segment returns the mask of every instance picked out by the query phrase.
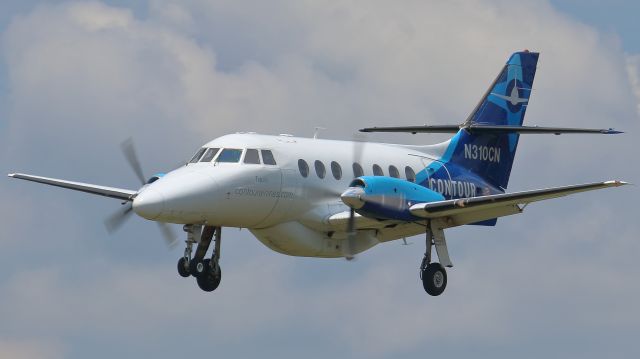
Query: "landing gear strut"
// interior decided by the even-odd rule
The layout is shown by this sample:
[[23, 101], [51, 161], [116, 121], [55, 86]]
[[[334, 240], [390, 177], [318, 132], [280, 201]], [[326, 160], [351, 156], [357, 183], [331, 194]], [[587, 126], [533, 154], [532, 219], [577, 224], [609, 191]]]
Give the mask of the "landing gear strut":
[[431, 221], [427, 222], [426, 241], [426, 250], [420, 268], [420, 277], [423, 283], [424, 290], [431, 296], [437, 296], [443, 293], [447, 284], [447, 274], [445, 268], [442, 264], [435, 262], [431, 262], [432, 258], [432, 247], [435, 246], [440, 260], [448, 267], [452, 267], [448, 254], [443, 230], [439, 228], [434, 228]]
[[[187, 234], [186, 246], [183, 257], [180, 258], [177, 265], [179, 275], [185, 277], [194, 276], [200, 288], [205, 291], [209, 292], [213, 291], [219, 286], [221, 279], [221, 270], [219, 265], [221, 242], [221, 227], [190, 225], [185, 225], [184, 229]], [[212, 240], [214, 238], [214, 249], [211, 258], [207, 259], [205, 257]], [[197, 242], [197, 247], [195, 253], [192, 258], [193, 246]]]

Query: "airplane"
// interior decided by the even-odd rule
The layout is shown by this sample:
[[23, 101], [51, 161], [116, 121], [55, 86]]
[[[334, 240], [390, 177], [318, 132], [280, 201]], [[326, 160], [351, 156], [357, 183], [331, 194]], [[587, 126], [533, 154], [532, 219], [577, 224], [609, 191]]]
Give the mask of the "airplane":
[[[463, 124], [363, 128], [362, 132], [452, 133], [451, 139], [439, 144], [422, 146], [368, 142], [361, 140], [347, 141], [249, 133], [239, 133], [222, 136], [204, 144], [186, 164], [170, 172], [157, 174], [147, 179], [144, 175], [131, 142], [123, 143], [124, 154], [142, 185], [138, 190], [123, 189], [12, 172], [11, 177], [117, 199], [123, 202], [122, 211], [105, 222], [110, 229], [118, 228], [132, 212], [145, 219], [159, 223], [166, 237], [174, 240], [167, 223], [182, 224], [186, 235], [184, 254], [178, 260], [177, 270], [181, 277], [194, 276], [200, 289], [210, 292], [218, 288], [222, 277], [220, 265], [222, 227], [246, 228], [261, 242], [274, 251], [293, 256], [350, 259], [380, 243], [402, 239], [425, 233], [425, 251], [419, 270], [424, 289], [429, 295], [439, 296], [447, 286], [447, 268], [452, 267], [444, 232], [448, 228], [465, 225], [495, 226], [498, 218], [521, 213], [531, 203], [587, 191], [621, 186], [628, 183], [616, 180], [515, 192], [506, 192], [520, 134], [619, 134], [617, 130], [526, 126], [522, 125], [531, 94], [539, 53], [527, 51], [514, 52]], [[434, 248], [439, 261], [433, 261]], [[213, 241], [211, 256], [206, 256]]]

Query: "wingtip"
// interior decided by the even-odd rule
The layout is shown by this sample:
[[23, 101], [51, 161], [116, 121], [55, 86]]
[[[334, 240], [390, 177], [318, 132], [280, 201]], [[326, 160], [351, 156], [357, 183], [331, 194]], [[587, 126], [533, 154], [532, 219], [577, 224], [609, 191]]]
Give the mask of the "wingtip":
[[604, 134], [621, 134], [625, 133], [624, 131], [620, 131], [610, 128], [608, 129], [600, 131]]
[[630, 185], [630, 183], [625, 181], [616, 180], [612, 180], [610, 181], [606, 181], [605, 184], [610, 185], [616, 187], [627, 185]]

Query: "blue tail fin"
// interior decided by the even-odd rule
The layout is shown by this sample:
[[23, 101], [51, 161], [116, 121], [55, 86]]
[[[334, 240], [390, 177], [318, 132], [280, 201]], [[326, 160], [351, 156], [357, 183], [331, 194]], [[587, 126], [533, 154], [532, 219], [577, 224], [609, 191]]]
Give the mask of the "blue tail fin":
[[[539, 53], [525, 51], [514, 53], [509, 59], [498, 76], [465, 122], [465, 125], [507, 125], [522, 126], [534, 79]], [[518, 133], [471, 133], [462, 128], [452, 139], [445, 153], [445, 159], [448, 163], [471, 171], [492, 185], [504, 191], [507, 187], [519, 137]]]

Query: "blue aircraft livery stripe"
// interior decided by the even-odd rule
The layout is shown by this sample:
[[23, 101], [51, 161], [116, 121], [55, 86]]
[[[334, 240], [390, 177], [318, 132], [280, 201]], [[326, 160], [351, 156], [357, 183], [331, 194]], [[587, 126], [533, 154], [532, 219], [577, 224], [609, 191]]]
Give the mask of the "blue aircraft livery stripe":
[[[502, 193], [506, 190], [516, 151], [519, 138], [519, 133], [494, 134], [472, 134], [462, 129], [452, 137], [443, 155], [417, 174], [417, 182], [423, 186], [438, 192], [448, 199]], [[527, 106], [529, 102], [539, 54], [534, 52], [525, 51], [513, 53], [495, 80], [467, 120], [467, 124], [504, 125], [522, 126]], [[479, 223], [485, 225], [495, 225], [496, 219]], [[474, 193], [468, 193], [472, 189]]]

